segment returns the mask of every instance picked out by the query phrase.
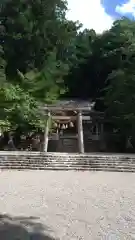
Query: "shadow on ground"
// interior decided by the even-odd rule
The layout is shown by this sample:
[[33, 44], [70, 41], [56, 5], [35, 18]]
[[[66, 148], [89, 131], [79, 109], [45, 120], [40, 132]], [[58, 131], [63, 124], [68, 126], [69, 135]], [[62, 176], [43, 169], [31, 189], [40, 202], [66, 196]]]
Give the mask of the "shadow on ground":
[[33, 217], [14, 217], [7, 215], [0, 215], [0, 239], [3, 240], [53, 240], [55, 239], [48, 235], [52, 234], [51, 233], [51, 230], [40, 223], [37, 221], [40, 219]]

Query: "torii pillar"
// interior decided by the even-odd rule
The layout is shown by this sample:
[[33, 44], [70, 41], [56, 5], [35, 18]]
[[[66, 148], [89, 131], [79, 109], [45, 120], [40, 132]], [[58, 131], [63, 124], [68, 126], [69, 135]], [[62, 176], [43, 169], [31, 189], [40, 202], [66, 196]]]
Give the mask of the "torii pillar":
[[83, 130], [83, 124], [82, 113], [83, 112], [79, 111], [77, 116], [77, 120], [78, 132], [78, 141], [79, 153], [84, 153], [84, 145]]
[[46, 117], [46, 123], [44, 137], [44, 144], [43, 151], [46, 152], [47, 152], [48, 148], [48, 139], [49, 131], [50, 117], [50, 113], [48, 110]]

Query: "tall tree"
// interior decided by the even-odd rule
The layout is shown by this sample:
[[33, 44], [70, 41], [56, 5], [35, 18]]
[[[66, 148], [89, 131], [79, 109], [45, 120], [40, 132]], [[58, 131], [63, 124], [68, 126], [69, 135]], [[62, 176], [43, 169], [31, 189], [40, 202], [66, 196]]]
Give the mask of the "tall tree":
[[[77, 37], [76, 42], [80, 43], [75, 45], [77, 50], [78, 50], [78, 54], [76, 54], [76, 63], [71, 70], [68, 77], [66, 78], [69, 89], [68, 95], [73, 97], [74, 96], [80, 98], [92, 98], [98, 102], [101, 103], [101, 101], [97, 101], [97, 99], [103, 97], [103, 90], [108, 84], [107, 80], [109, 75], [114, 71], [118, 69], [123, 69], [127, 65], [133, 63], [133, 54], [134, 52], [133, 47], [135, 39], [134, 33], [135, 31], [135, 21], [130, 20], [125, 18], [122, 19], [115, 22], [110, 30], [103, 33], [104, 34], [97, 35], [92, 31], [85, 31], [81, 33]], [[103, 105], [98, 103], [98, 109], [103, 110], [101, 107]], [[81, 62], [78, 65], [77, 62]]]
[[74, 58], [72, 59], [72, 63], [73, 63], [69, 71], [69, 73], [65, 78], [65, 84], [67, 87], [68, 91], [66, 92], [66, 96], [69, 97], [74, 98], [72, 97], [79, 98], [87, 98], [90, 96], [90, 92], [91, 90], [89, 87], [90, 80], [89, 71], [90, 67], [87, 66], [88, 61], [91, 56], [92, 52], [92, 44], [95, 38], [96, 38], [96, 34], [94, 30], [90, 30], [86, 29], [85, 30], [81, 32], [81, 31], [77, 33], [74, 43], [75, 50], [74, 53]]
[[9, 76], [15, 75], [17, 69], [24, 73], [34, 68], [42, 69], [43, 66], [45, 66], [46, 60], [49, 54], [56, 49], [57, 53], [57, 60], [61, 60], [64, 54], [70, 43], [72, 37], [72, 33], [77, 31], [76, 25], [72, 22], [68, 22], [65, 17], [65, 12], [67, 8], [66, 1], [62, 0], [37, 0], [33, 1], [29, 0], [8, 0], [1, 4], [0, 13], [0, 19], [1, 25], [4, 29], [4, 33], [1, 37], [5, 53], [5, 57], [7, 62], [7, 72]]
[[35, 126], [42, 127], [43, 119], [39, 110], [39, 106], [57, 99], [63, 92], [63, 77], [68, 71], [74, 50], [73, 41], [76, 35], [79, 24], [66, 20], [65, 16], [66, 6], [66, 1], [62, 0], [37, 0], [33, 1], [29, 0], [6, 0], [0, 6], [0, 20], [2, 32], [0, 40], [4, 50], [4, 58], [6, 61], [6, 80], [0, 89], [0, 96], [3, 101], [4, 105], [3, 109], [5, 118], [8, 118], [10, 125], [16, 128], [18, 124], [23, 126], [28, 124]]

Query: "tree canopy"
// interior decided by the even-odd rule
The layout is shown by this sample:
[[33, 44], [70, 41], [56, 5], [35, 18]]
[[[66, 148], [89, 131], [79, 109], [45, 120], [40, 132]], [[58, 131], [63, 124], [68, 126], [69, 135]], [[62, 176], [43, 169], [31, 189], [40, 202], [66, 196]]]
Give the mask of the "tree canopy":
[[39, 110], [41, 105], [55, 101], [62, 96], [71, 98], [92, 99], [96, 100], [96, 109], [105, 112], [107, 118], [110, 119], [122, 133], [126, 127], [128, 135], [134, 133], [134, 124], [135, 116], [134, 105], [135, 83], [135, 21], [123, 18], [114, 22], [111, 29], [100, 34], [96, 34], [95, 30], [89, 29], [80, 30], [82, 25], [78, 22], [70, 21], [66, 19], [67, 3], [65, 0], [3, 0], [0, 4], [0, 117], [0, 127], [6, 127], [15, 129], [19, 126], [24, 127], [42, 128], [44, 124], [44, 119], [43, 115]]
[[55, 0], [51, 1], [45, 0], [37, 0], [33, 1], [25, 0], [17, 1], [9, 0], [1, 2], [0, 9], [1, 36], [0, 41], [1, 45], [0, 72], [1, 88], [0, 94], [1, 102], [2, 120], [7, 121], [9, 126], [14, 126], [14, 128], [20, 125], [30, 124], [37, 127], [42, 127], [41, 120], [45, 117], [41, 117], [41, 113], [37, 114], [38, 110], [42, 104], [56, 100], [64, 91], [64, 77], [68, 72], [70, 59], [72, 58], [74, 47], [73, 42], [80, 24], [69, 21], [65, 18], [65, 12], [67, 8], [66, 2], [63, 0]]

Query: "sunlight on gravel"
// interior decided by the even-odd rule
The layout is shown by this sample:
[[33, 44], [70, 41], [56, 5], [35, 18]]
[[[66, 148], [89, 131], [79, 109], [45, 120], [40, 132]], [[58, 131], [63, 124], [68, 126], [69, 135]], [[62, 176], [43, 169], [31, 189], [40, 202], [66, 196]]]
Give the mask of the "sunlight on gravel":
[[[48, 171], [1, 171], [0, 191], [0, 213], [1, 215], [5, 214], [14, 217], [32, 217], [38, 219], [38, 223], [42, 223], [44, 228], [45, 225], [49, 230], [49, 234], [56, 239], [69, 240], [79, 239], [90, 240], [115, 240], [119, 239], [126, 240], [135, 239], [135, 174], [131, 173], [115, 173], [93, 172], [76, 172], [72, 171], [68, 172]], [[46, 227], [45, 227], [44, 232], [46, 233]]]

